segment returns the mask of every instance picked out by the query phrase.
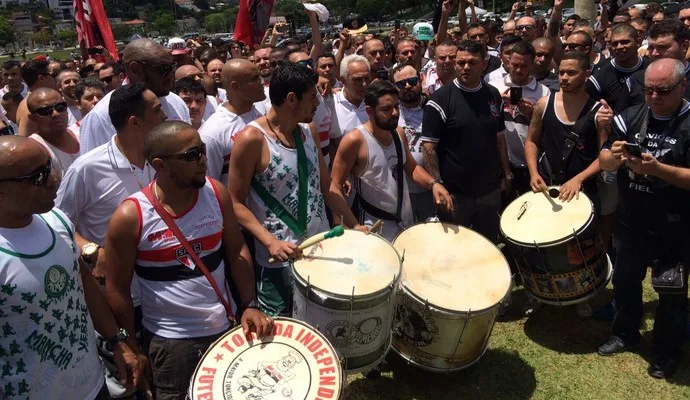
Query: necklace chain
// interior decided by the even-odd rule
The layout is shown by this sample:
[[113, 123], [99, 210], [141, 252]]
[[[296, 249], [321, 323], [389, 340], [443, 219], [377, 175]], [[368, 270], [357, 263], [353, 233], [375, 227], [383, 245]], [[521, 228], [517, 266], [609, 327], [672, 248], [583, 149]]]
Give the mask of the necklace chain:
[[[135, 166], [132, 163], [129, 159], [120, 145], [117, 140], [115, 140], [115, 144], [118, 149], [127, 160], [129, 164], [129, 170], [134, 177], [137, 183], [140, 188], [140, 190], [143, 190], [144, 186], [139, 179], [137, 175]], [[153, 180], [152, 179], [150, 169], [149, 172], [149, 181]], [[145, 160], [144, 169], [146, 166], [146, 162]], [[143, 170], [142, 168], [142, 172], [143, 174]]]

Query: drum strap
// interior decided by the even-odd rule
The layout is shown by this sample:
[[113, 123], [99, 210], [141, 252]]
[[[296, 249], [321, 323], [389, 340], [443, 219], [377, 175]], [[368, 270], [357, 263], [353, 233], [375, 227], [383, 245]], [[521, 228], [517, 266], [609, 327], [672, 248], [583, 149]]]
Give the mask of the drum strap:
[[234, 325], [235, 317], [229, 304], [224, 297], [215, 279], [204, 264], [198, 255], [193, 249], [172, 218], [164, 209], [162, 205], [153, 194], [151, 188], [154, 183], [144, 188], [142, 192], [152, 205], [158, 214], [178, 240], [183, 247], [194, 262], [196, 266], [204, 275], [219, 298], [226, 312], [227, 317]]
[[[401, 222], [404, 182], [404, 176], [402, 142], [396, 130], [394, 129], [390, 131], [395, 147], [397, 159], [397, 172], [396, 176], [397, 190], [397, 197], [396, 214], [394, 215], [375, 206], [366, 201], [360, 194], [358, 190], [355, 197], [355, 207], [359, 206], [360, 207], [369, 214], [377, 218], [389, 221]], [[361, 224], [364, 221], [360, 220]]]

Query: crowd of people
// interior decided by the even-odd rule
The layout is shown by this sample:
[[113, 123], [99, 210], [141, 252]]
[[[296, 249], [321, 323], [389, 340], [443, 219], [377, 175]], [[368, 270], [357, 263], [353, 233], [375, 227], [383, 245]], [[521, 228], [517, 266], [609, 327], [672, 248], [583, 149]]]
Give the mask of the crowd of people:
[[[497, 244], [501, 243], [499, 214], [517, 195], [557, 185], [560, 200], [567, 202], [584, 193], [592, 202], [598, 231], [613, 262], [612, 335], [597, 351], [607, 357], [641, 344], [642, 286], [648, 267], [677, 273], [685, 285], [674, 294], [661, 290], [654, 325], [654, 357], [647, 372], [656, 379], [675, 374], [687, 330], [687, 272], [690, 231], [690, 88], [689, 84], [690, 4], [663, 8], [651, 2], [644, 11], [632, 8], [607, 16], [606, 1], [597, 22], [572, 15], [563, 19], [564, 0], [557, 0], [548, 18], [532, 15], [529, 6], [518, 20], [519, 3], [507, 22], [467, 20], [465, 0], [458, 6], [459, 27], [448, 29], [454, 2], [444, 1], [438, 30], [426, 23], [395, 29], [387, 35], [371, 33], [360, 15], [348, 15], [337, 38], [321, 37], [317, 13], [308, 11], [312, 38], [291, 38], [280, 23], [268, 30], [263, 42], [253, 49], [233, 41], [204, 43], [172, 38], [165, 47], [149, 38], [129, 42], [117, 62], [111, 59], [6, 61], [1, 67], [0, 170], [0, 398], [130, 398], [147, 392], [159, 399], [184, 399], [199, 359], [211, 343], [239, 322], [246, 335], [265, 336], [272, 332], [273, 317], [292, 315], [291, 259], [300, 256], [299, 243], [338, 224], [368, 233], [376, 220], [385, 221], [379, 234], [391, 242], [403, 229], [432, 218], [469, 227]], [[587, 302], [575, 306], [580, 317], [593, 315]], [[537, 312], [538, 303], [530, 302], [528, 312]]]

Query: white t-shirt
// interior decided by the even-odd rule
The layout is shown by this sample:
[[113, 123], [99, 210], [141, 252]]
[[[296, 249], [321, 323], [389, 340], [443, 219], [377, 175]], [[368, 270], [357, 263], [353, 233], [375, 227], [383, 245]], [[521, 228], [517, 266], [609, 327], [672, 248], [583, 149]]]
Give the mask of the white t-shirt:
[[[62, 178], [74, 161], [80, 156], [79, 152], [71, 154], [63, 151], [43, 139], [39, 134], [35, 133], [28, 137], [44, 146], [44, 148], [48, 151], [53, 162], [54, 168], [59, 171], [58, 178]], [[78, 142], [78, 137], [68, 130], [67, 133], [73, 136]]]
[[344, 89], [334, 95], [335, 114], [333, 115], [334, 133], [330, 138], [338, 138], [368, 121], [368, 116], [363, 100], [358, 107], [349, 102], [344, 96]]
[[199, 134], [206, 145], [207, 153], [207, 175], [212, 178], [218, 180], [227, 185], [229, 160], [237, 133], [243, 129], [248, 123], [262, 116], [253, 105], [249, 112], [239, 115], [232, 113], [222, 104], [213, 115], [202, 126], [199, 130]]
[[82, 114], [80, 109], [75, 105], [76, 106], [69, 106], [67, 110], [68, 114], [68, 125], [70, 125], [74, 124], [82, 119]]
[[[27, 87], [26, 83], [22, 82], [23, 87], [21, 93], [22, 97], [25, 98], [26, 98], [28, 91], [28, 85]], [[7, 93], [9, 92], [9, 88], [6, 84], [4, 87], [0, 88], [0, 99]]]
[[254, 103], [254, 106], [261, 115], [266, 115], [268, 111], [272, 106], [272, 105], [269, 94], [269, 86], [265, 86], [264, 89], [265, 96], [265, 100], [264, 100]]
[[215, 113], [218, 106], [217, 100], [212, 96], [206, 96], [206, 104], [204, 114], [202, 117], [202, 125]]
[[[109, 111], [109, 107], [110, 99], [114, 91], [111, 91], [87, 114], [81, 122], [81, 130], [84, 134], [80, 136], [81, 150], [81, 154], [83, 155], [99, 146], [109, 142], [116, 131], [110, 120]], [[166, 96], [159, 98], [163, 110], [167, 116], [167, 120], [178, 120], [191, 123], [188, 107], [180, 97], [171, 92]]]
[[508, 73], [504, 68], [503, 66], [502, 66], [488, 74], [484, 77], [484, 81], [488, 83], [490, 83], [493, 81], [499, 80], [504, 78], [504, 77], [508, 75]]
[[337, 133], [333, 131], [332, 117], [334, 106], [332, 95], [327, 97], [330, 100], [326, 100], [321, 94], [317, 93], [317, 96], [319, 100], [319, 105], [318, 105], [313, 118], [313, 122], [316, 127], [319, 137], [319, 147], [325, 159], [326, 165], [330, 165], [330, 157], [329, 152], [330, 138]]
[[223, 103], [227, 101], [227, 92], [226, 90], [222, 88], [218, 88], [218, 97], [221, 101], [221, 103]]
[[4, 399], [95, 399], [104, 382], [104, 371], [98, 357], [93, 325], [86, 303], [78, 262], [79, 253], [73, 235], [74, 229], [68, 218], [57, 209], [34, 217], [27, 227], [16, 229], [0, 228], [0, 310], [3, 338], [0, 342], [0, 396]]

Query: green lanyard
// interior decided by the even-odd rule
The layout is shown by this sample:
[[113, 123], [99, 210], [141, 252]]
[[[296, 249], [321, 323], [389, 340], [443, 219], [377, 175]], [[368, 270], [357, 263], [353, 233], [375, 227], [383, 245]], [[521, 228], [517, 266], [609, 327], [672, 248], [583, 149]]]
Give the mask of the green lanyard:
[[267, 207], [299, 237], [303, 239], [306, 235], [307, 225], [307, 208], [308, 188], [307, 184], [308, 176], [308, 170], [307, 159], [301, 135], [302, 133], [300, 128], [296, 127], [293, 133], [295, 137], [297, 157], [298, 187], [298, 217], [297, 219], [274, 197], [265, 189], [263, 185], [253, 178], [251, 183], [252, 187]]

